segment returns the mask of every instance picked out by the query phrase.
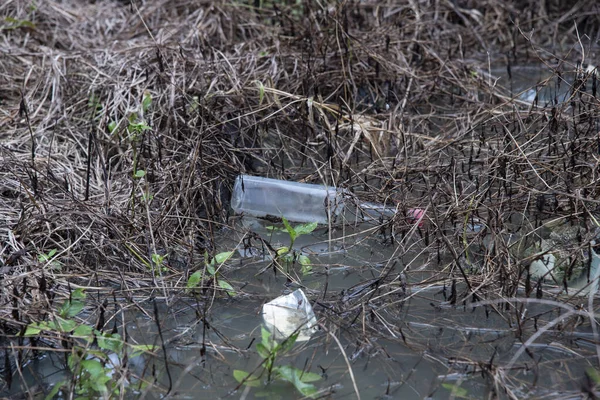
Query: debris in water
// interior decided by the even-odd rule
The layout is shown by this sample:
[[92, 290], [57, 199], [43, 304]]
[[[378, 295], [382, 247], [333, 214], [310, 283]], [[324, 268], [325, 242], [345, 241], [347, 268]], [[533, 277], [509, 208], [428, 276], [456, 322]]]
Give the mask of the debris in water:
[[275, 339], [282, 340], [299, 331], [298, 337], [296, 341], [307, 341], [316, 331], [317, 321], [311, 305], [304, 293], [300, 288], [289, 294], [278, 297], [264, 305], [262, 311], [263, 320], [267, 328], [272, 334]]

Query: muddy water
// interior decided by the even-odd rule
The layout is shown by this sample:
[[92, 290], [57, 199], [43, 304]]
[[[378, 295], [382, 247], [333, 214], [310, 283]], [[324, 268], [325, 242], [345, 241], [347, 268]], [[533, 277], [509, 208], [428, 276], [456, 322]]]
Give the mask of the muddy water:
[[[571, 66], [563, 65], [561, 68], [563, 72], [560, 76], [551, 71], [550, 68], [543, 65], [518, 65], [510, 67], [510, 75], [509, 70], [506, 66], [500, 66], [492, 68], [490, 72], [492, 82], [496, 87], [509, 95], [513, 98], [524, 101], [528, 103], [533, 103], [537, 101], [536, 105], [543, 106], [554, 105], [568, 101], [571, 91], [571, 86], [576, 78], [575, 66]], [[591, 78], [588, 77], [589, 81], [587, 88], [590, 93], [592, 88]]]
[[[168, 391], [170, 399], [206, 398], [285, 399], [302, 397], [290, 383], [274, 381], [255, 388], [239, 388], [232, 372], [237, 369], [252, 371], [262, 362], [255, 347], [261, 338], [261, 308], [264, 303], [300, 287], [305, 291], [323, 327], [308, 342], [300, 343], [276, 361], [278, 365], [289, 365], [322, 375], [322, 379], [314, 383], [324, 398], [357, 398], [357, 390], [362, 399], [431, 398], [560, 398], [578, 395], [587, 384], [586, 371], [598, 364], [594, 334], [587, 319], [568, 314], [569, 309], [547, 299], [484, 303], [485, 299], [460, 298], [466, 290], [458, 284], [456, 301], [452, 301], [451, 282], [438, 276], [441, 266], [432, 261], [436, 256], [423, 252], [424, 239], [417, 231], [408, 237], [391, 239], [391, 232], [369, 224], [341, 227], [331, 230], [321, 227], [312, 233], [298, 238], [293, 249], [310, 257], [313, 267], [311, 274], [303, 275], [298, 266], [292, 267], [287, 276], [270, 268], [270, 257], [259, 241], [253, 240], [251, 249], [241, 244], [249, 231], [276, 247], [289, 245], [289, 238], [280, 225], [250, 218], [235, 218], [231, 226], [220, 233], [219, 251], [236, 250], [236, 256], [223, 268], [222, 275], [238, 292], [233, 298], [216, 297], [207, 303], [205, 298], [181, 297], [158, 303], [162, 338], [153, 319], [123, 299], [124, 312], [117, 317], [119, 326], [125, 325], [130, 343], [164, 344], [165, 352], [129, 360], [128, 368], [132, 377], [142, 378], [151, 384], [147, 390], [131, 393], [130, 397], [163, 398]], [[552, 81], [558, 79], [538, 68], [512, 68], [510, 80], [505, 67], [493, 70], [498, 84], [523, 101], [554, 102], [564, 101], [569, 86]], [[35, 385], [46, 388], [66, 378], [62, 354], [50, 352], [30, 362], [23, 370], [21, 383], [14, 385], [9, 395], [14, 396]], [[368, 284], [391, 268], [385, 289], [374, 293]], [[153, 304], [141, 304], [151, 309]]]
[[[235, 390], [238, 385], [233, 376], [234, 369], [251, 371], [262, 362], [254, 347], [260, 340], [261, 308], [264, 303], [297, 287], [304, 287], [318, 318], [330, 333], [320, 329], [308, 342], [300, 343], [276, 362], [281, 365], [290, 365], [322, 375], [322, 379], [314, 383], [323, 395], [333, 398], [356, 398], [357, 389], [362, 399], [387, 398], [450, 398], [453, 394], [482, 399], [496, 392], [500, 397], [539, 397], [581, 389], [586, 369], [597, 363], [592, 345], [594, 337], [586, 321], [561, 317], [566, 311], [549, 302], [471, 304], [472, 299], [450, 303], [450, 282], [422, 283], [423, 276], [433, 276], [425, 256], [418, 254], [423, 245], [418, 233], [404, 242], [404, 247], [390, 244], [388, 236], [366, 224], [329, 231], [323, 227], [298, 239], [294, 248], [307, 254], [313, 263], [313, 272], [303, 277], [298, 268], [290, 272], [291, 279], [266, 268], [270, 261], [256, 241], [254, 250], [242, 249], [239, 245], [246, 232], [258, 234], [275, 247], [290, 242], [285, 232], [269, 230], [272, 223], [251, 219], [239, 219], [223, 233], [220, 250], [240, 249], [222, 274], [239, 292], [234, 298], [215, 298], [210, 304], [191, 296], [158, 303], [165, 353], [129, 360], [128, 368], [133, 376], [141, 377], [154, 385], [140, 393], [131, 393], [131, 397], [162, 398], [170, 388], [170, 398], [256, 398], [285, 399], [302, 397], [290, 383], [274, 382], [253, 388]], [[38, 383], [51, 384], [65, 378], [59, 354], [48, 354], [27, 365], [23, 374], [28, 387]], [[123, 315], [130, 343], [160, 343], [156, 322], [135, 308], [129, 308]], [[393, 286], [396, 291], [380, 291], [369, 297], [369, 288], [360, 291], [361, 285], [380, 275], [391, 259], [397, 261], [393, 275], [404, 277], [406, 285]], [[531, 343], [525, 352], [521, 342], [544, 330], [549, 330]], [[13, 395], [23, 390], [22, 386], [13, 388]], [[205, 322], [199, 317], [209, 308]], [[343, 352], [332, 336], [339, 338]], [[466, 292], [458, 285], [457, 294]], [[509, 368], [500, 373], [498, 366]]]

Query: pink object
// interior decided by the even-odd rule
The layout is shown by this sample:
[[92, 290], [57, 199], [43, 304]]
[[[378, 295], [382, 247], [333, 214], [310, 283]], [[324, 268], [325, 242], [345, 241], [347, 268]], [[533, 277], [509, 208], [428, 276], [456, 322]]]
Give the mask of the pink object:
[[424, 223], [425, 210], [420, 208], [412, 208], [407, 210], [407, 216], [408, 220], [412, 223], [416, 223], [417, 224], [419, 228], [423, 227]]

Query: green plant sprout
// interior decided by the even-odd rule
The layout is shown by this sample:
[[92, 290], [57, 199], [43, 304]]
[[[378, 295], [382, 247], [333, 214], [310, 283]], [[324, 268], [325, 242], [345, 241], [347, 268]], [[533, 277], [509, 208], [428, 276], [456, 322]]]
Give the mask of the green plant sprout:
[[[131, 147], [132, 153], [132, 177], [135, 183], [139, 181], [146, 176], [146, 170], [138, 168], [139, 156], [138, 151], [138, 147], [145, 131], [151, 130], [151, 126], [148, 124], [145, 116], [152, 105], [152, 97], [149, 92], [145, 92], [143, 96], [139, 111], [131, 113], [127, 118], [127, 125], [125, 129], [127, 133], [126, 139]], [[119, 129], [120, 121], [111, 120], [107, 125], [108, 132], [113, 136], [119, 135]], [[131, 211], [135, 217], [135, 195], [136, 185], [133, 186], [131, 194]], [[142, 195], [142, 200], [147, 203], [153, 199], [153, 195], [146, 189]]]
[[151, 257], [152, 263], [155, 269], [155, 273], [158, 275], [163, 272], [167, 272], [168, 270], [165, 261], [166, 256], [155, 253], [153, 253]]
[[467, 389], [461, 387], [457, 384], [446, 383], [442, 383], [442, 387], [451, 392], [451, 396], [455, 398], [468, 399], [469, 399], [468, 393]]
[[[66, 366], [71, 375], [71, 381], [65, 380], [58, 382], [47, 395], [45, 399], [51, 399], [58, 395], [61, 390], [72, 390], [78, 399], [105, 397], [118, 397], [122, 394], [119, 380], [114, 373], [122, 362], [126, 359], [130, 360], [145, 353], [154, 351], [155, 347], [151, 345], [133, 345], [126, 343], [118, 333], [110, 333], [102, 332], [89, 325], [77, 322], [74, 318], [82, 311], [85, 306], [86, 295], [83, 289], [77, 289], [71, 293], [70, 298], [65, 301], [58, 310], [53, 320], [36, 322], [29, 324], [24, 332], [23, 337], [38, 337], [43, 331], [47, 336], [54, 337], [58, 340], [72, 344]], [[142, 381], [130, 386], [132, 391], [139, 390], [143, 387]], [[117, 362], [111, 355], [116, 355]]]
[[[131, 147], [132, 153], [132, 179], [136, 182], [141, 181], [146, 175], [146, 170], [138, 168], [139, 158], [138, 150], [140, 142], [142, 141], [144, 132], [151, 130], [151, 126], [149, 125], [147, 115], [152, 106], [152, 97], [149, 91], [145, 91], [142, 98], [138, 111], [130, 113], [125, 121], [127, 125], [125, 129], [127, 133], [126, 139]], [[114, 136], [119, 135], [119, 129], [120, 121], [111, 120], [107, 125], [108, 132]], [[133, 185], [131, 195], [131, 212], [135, 217], [135, 197], [136, 185]], [[154, 198], [147, 188], [143, 192], [142, 199], [145, 203], [149, 203]]]
[[52, 249], [45, 253], [38, 254], [38, 261], [41, 263], [48, 263], [49, 261], [49, 265], [52, 269], [56, 270], [60, 270], [62, 267], [62, 263], [56, 260], [52, 260], [55, 255], [56, 255], [57, 251], [57, 249]]
[[145, 171], [137, 169], [138, 160], [137, 147], [137, 143], [141, 141], [143, 132], [152, 129], [146, 122], [145, 116], [152, 104], [152, 97], [149, 92], [145, 92], [143, 96], [140, 111], [139, 113], [133, 113], [129, 115], [127, 130], [133, 153], [133, 176], [135, 180], [145, 176]]
[[219, 270], [234, 254], [233, 250], [228, 252], [223, 252], [216, 255], [211, 259], [206, 251], [204, 254], [204, 268], [194, 272], [188, 279], [187, 286], [188, 292], [201, 285], [206, 271], [215, 282], [218, 287], [226, 291], [227, 294], [232, 297], [236, 295], [235, 289], [225, 280], [221, 276]]
[[5, 24], [0, 26], [0, 30], [14, 30], [19, 28], [23, 28], [36, 29], [36, 25], [32, 22], [28, 20], [22, 19], [17, 19], [9, 16], [4, 18]]
[[318, 390], [312, 383], [321, 379], [321, 375], [302, 370], [289, 365], [276, 365], [276, 359], [289, 352], [293, 347], [300, 332], [294, 333], [280, 343], [276, 341], [270, 331], [261, 325], [261, 342], [256, 344], [256, 349], [259, 355], [263, 360], [259, 366], [253, 372], [249, 372], [242, 370], [233, 370], [233, 377], [240, 383], [252, 387], [260, 387], [263, 382], [263, 378], [266, 372], [266, 382], [270, 382], [274, 380], [278, 380], [291, 383], [303, 396], [314, 397]]
[[588, 367], [586, 370], [586, 374], [595, 385], [600, 385], [600, 373], [596, 369], [592, 367]]
[[88, 100], [88, 106], [90, 109], [90, 118], [92, 121], [96, 121], [99, 119], [103, 109], [103, 106], [99, 97], [94, 94], [96, 93], [92, 92]]
[[[290, 238], [290, 242], [289, 246], [283, 246], [276, 249], [276, 260], [288, 268], [297, 262], [301, 265], [301, 273], [304, 275], [310, 274], [312, 270], [312, 267], [310, 258], [304, 254], [298, 253], [293, 250], [293, 246], [296, 240], [299, 236], [309, 234], [315, 230], [318, 225], [316, 222], [298, 225], [294, 227], [291, 226], [287, 219], [283, 217], [282, 220], [284, 227], [280, 231], [287, 232]], [[271, 227], [266, 227], [269, 229], [274, 230], [279, 228]]]

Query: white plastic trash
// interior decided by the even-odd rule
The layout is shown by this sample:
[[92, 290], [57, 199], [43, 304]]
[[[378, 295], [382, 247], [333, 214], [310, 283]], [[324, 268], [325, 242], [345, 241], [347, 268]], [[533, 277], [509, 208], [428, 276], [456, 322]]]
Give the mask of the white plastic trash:
[[[530, 263], [529, 270], [532, 278], [537, 279], [542, 278], [549, 282], [562, 283], [565, 273], [564, 269], [569, 266], [570, 260], [560, 259], [561, 252], [554, 248], [555, 244], [552, 240], [542, 240], [540, 248], [539, 257]], [[591, 242], [592, 247], [587, 257], [589, 257], [590, 267], [589, 271], [582, 265], [575, 269], [573, 275], [566, 283], [568, 293], [572, 293], [581, 296], [586, 296], [590, 293], [597, 293], [599, 288], [600, 272], [600, 255], [592, 248], [597, 245], [595, 240]], [[576, 240], [572, 237], [571, 240]]]
[[300, 332], [296, 341], [307, 341], [317, 330], [317, 321], [311, 305], [304, 293], [301, 289], [298, 289], [287, 295], [281, 296], [267, 303], [263, 306], [262, 313], [263, 320], [266, 327], [271, 333], [276, 340], [283, 340], [295, 333]]

